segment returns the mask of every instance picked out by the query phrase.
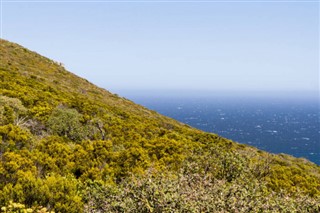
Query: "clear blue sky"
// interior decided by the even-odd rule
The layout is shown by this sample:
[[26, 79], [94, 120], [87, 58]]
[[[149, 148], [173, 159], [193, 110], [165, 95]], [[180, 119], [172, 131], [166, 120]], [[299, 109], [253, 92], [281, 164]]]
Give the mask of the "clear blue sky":
[[225, 2], [154, 2], [150, 1], [136, 2], [50, 2], [43, 1], [35, 2], [2, 0], [2, 37], [22, 45], [41, 54], [65, 64], [66, 68], [100, 86], [112, 91], [119, 91], [123, 89], [136, 90], [164, 89], [169, 90], [202, 90], [215, 91], [219, 90], [254, 91], [317, 91], [319, 87], [319, 2], [315, 1], [288, 2], [248, 1], [237, 2], [233, 1]]

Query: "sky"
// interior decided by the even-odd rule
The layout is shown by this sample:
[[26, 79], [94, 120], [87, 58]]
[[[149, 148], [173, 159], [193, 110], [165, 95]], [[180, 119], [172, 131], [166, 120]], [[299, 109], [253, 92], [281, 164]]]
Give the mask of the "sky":
[[114, 92], [125, 90], [169, 90], [238, 91], [269, 91], [273, 92], [284, 91], [294, 92], [319, 91], [319, 1], [169, 1], [102, 1], [29, 1], [1, 0], [1, 37], [5, 39], [22, 45], [47, 57], [63, 63], [68, 70], [100, 86]]

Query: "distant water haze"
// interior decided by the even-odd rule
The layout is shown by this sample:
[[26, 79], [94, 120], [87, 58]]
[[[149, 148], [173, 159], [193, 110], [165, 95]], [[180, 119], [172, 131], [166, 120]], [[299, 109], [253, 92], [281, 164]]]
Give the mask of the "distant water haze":
[[317, 164], [320, 165], [320, 119], [319, 96], [318, 92], [241, 92], [221, 91], [217, 92], [183, 91], [119, 91], [119, 95], [124, 96], [129, 99], [148, 108], [202, 130], [215, 133], [238, 142], [246, 144], [274, 153], [284, 153], [292, 155], [296, 157], [304, 157]]
[[[184, 89], [114, 89], [110, 91], [121, 96], [144, 97], [154, 97], [152, 96], [161, 97], [176, 98], [183, 97], [194, 98], [217, 97], [224, 97], [227, 99], [244, 99], [248, 98], [267, 99], [276, 99], [280, 98], [284, 100], [291, 100], [295, 99], [299, 102], [307, 99], [312, 100], [320, 100], [320, 94], [319, 90], [307, 91], [272, 91], [268, 91], [260, 90], [262, 91], [240, 90], [208, 90], [190, 89], [192, 90]], [[109, 89], [106, 85], [104, 88]]]

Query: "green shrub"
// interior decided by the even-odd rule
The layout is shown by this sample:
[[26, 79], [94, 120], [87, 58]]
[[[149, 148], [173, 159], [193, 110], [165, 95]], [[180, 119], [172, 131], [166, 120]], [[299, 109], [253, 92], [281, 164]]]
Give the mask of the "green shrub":
[[49, 118], [47, 122], [47, 124], [52, 133], [60, 136], [64, 136], [74, 141], [79, 141], [85, 138], [87, 134], [87, 133], [84, 127], [81, 123], [82, 115], [75, 110], [76, 109], [71, 109], [63, 107], [57, 107], [52, 113]]

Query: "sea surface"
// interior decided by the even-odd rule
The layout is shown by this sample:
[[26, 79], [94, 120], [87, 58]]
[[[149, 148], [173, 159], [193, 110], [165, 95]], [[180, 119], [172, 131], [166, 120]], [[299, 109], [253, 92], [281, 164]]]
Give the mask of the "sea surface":
[[294, 95], [289, 98], [281, 97], [273, 98], [272, 96], [264, 97], [253, 96], [251, 97], [241, 97], [229, 95], [204, 95], [198, 96], [194, 95], [181, 95], [177, 94], [167, 95], [135, 93], [129, 93], [125, 96], [135, 102], [169, 117], [173, 118], [196, 128], [209, 132], [213, 132], [237, 142], [250, 145], [269, 152], [276, 153], [284, 153], [299, 157], [306, 158], [320, 166], [320, 111], [318, 98], [295, 98]]

